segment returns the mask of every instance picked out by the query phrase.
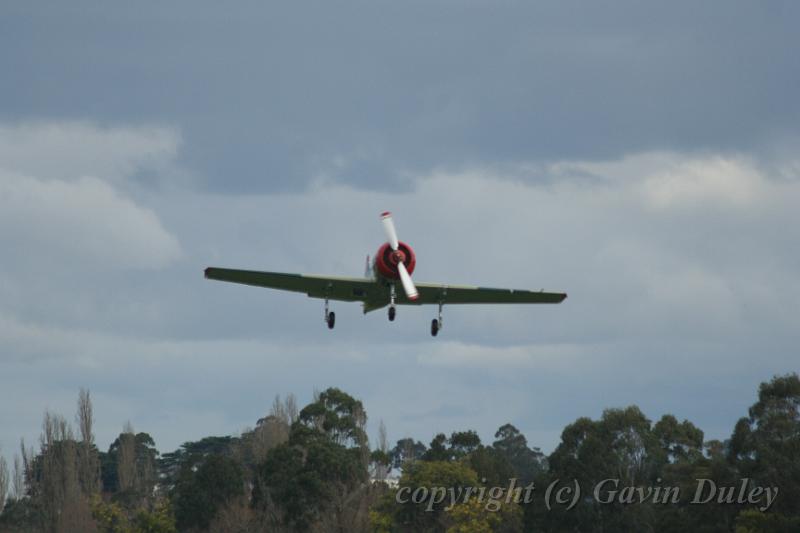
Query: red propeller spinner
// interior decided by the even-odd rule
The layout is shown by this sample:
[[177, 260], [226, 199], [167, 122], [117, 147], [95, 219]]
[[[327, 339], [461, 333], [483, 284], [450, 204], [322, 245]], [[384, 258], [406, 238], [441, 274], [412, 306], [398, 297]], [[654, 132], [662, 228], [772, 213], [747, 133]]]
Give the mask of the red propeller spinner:
[[391, 213], [387, 211], [381, 214], [383, 224], [387, 237], [387, 242], [380, 247], [376, 255], [376, 266], [379, 273], [384, 277], [391, 279], [400, 279], [405, 293], [408, 299], [415, 300], [418, 296], [418, 292], [411, 278], [415, 265], [415, 255], [410, 246], [398, 240]]

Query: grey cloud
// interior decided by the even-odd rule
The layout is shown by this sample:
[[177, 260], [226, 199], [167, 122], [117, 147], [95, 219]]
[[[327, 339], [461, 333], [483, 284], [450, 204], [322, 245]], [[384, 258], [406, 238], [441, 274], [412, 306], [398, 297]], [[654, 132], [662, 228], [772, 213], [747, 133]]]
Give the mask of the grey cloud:
[[[314, 387], [339, 386], [363, 399], [373, 419], [384, 418], [394, 439], [408, 434], [427, 441], [433, 432], [475, 428], [488, 440], [498, 425], [510, 420], [541, 440], [531, 442], [551, 450], [561, 427], [582, 415], [598, 415], [602, 407], [638, 403], [651, 418], [669, 411], [692, 420], [720, 439], [744, 411], [757, 382], [792, 367], [796, 333], [793, 315], [786, 312], [800, 296], [795, 276], [797, 257], [785, 228], [797, 227], [796, 202], [800, 192], [793, 158], [775, 165], [771, 175], [745, 156], [642, 153], [611, 162], [565, 161], [541, 168], [558, 179], [533, 184], [521, 178], [525, 165], [508, 174], [487, 166], [456, 173], [438, 172], [416, 177], [412, 190], [395, 193], [366, 191], [321, 180], [302, 193], [239, 195], [179, 190], [139, 199], [181, 243], [182, 255], [156, 272], [94, 266], [95, 273], [35, 279], [6, 263], [3, 272], [4, 375], [29, 385], [26, 394], [52, 398], [87, 385], [105, 402], [102, 438], [111, 439], [126, 419], [154, 435], [162, 450], [210, 432], [233, 433], [262, 416], [274, 393], [308, 395]], [[299, 295], [205, 281], [201, 269], [208, 265], [359, 276], [364, 260], [383, 240], [377, 213], [393, 208], [399, 232], [418, 252], [417, 280], [565, 290], [571, 295], [561, 306], [445, 308], [446, 328], [436, 341], [426, 332], [433, 308], [401, 308], [398, 321], [390, 324], [381, 311], [363, 317], [357, 304], [334, 303], [338, 326], [332, 333], [322, 325], [322, 303]], [[35, 434], [38, 419], [12, 429]], [[719, 399], [705, 404], [710, 385]], [[735, 179], [732, 185], [718, 179], [720, 172]], [[441, 209], [442, 197], [458, 209]]]
[[88, 2], [81, 7], [11, 7], [4, 18], [0, 62], [15, 75], [3, 91], [3, 117], [91, 117], [112, 122], [167, 121], [180, 125], [187, 141], [181, 160], [200, 176], [202, 187], [221, 192], [298, 191], [320, 175], [371, 189], [406, 190], [414, 185], [409, 177], [436, 168], [460, 169], [485, 164], [573, 159], [614, 159], [626, 154], [656, 149], [759, 152], [785, 136], [798, 135], [797, 70], [795, 57], [797, 6], [793, 3], [681, 2], [658, 6], [629, 2], [610, 6], [568, 2], [538, 3], [457, 2], [240, 4], [222, 11], [216, 4], [180, 3], [149, 9]]

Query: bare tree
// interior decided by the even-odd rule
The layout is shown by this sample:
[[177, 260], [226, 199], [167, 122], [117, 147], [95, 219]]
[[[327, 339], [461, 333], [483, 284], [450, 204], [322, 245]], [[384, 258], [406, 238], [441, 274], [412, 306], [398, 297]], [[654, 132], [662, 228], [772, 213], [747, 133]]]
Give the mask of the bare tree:
[[132, 425], [129, 420], [124, 426], [123, 431], [119, 438], [118, 462], [117, 466], [118, 482], [118, 487], [119, 491], [123, 491], [135, 488], [136, 467], [135, 433]]
[[[380, 420], [378, 434], [377, 450], [379, 451], [384, 458], [388, 458], [389, 446], [386, 427], [382, 419]], [[384, 464], [376, 461], [374, 469], [374, 478], [379, 481], [386, 481], [390, 467], [388, 464]]]
[[98, 491], [100, 487], [100, 465], [98, 455], [94, 446], [93, 423], [93, 408], [90, 396], [90, 392], [86, 389], [81, 388], [78, 396], [76, 419], [81, 437], [78, 449], [78, 472], [80, 484], [84, 494], [88, 496]]
[[0, 513], [1, 513], [5, 505], [6, 500], [8, 495], [9, 479], [9, 472], [7, 463], [5, 458], [0, 454]]
[[87, 498], [83, 495], [78, 476], [78, 444], [75, 440], [72, 428], [63, 416], [45, 411], [40, 439], [40, 454], [35, 460], [39, 462], [35, 473], [31, 473], [29, 479], [32, 484], [32, 495], [39, 503], [49, 528], [55, 531], [88, 531], [93, 529], [93, 523]]
[[18, 454], [14, 454], [14, 463], [12, 481], [13, 494], [15, 499], [18, 500], [24, 497], [25, 493], [25, 473], [21, 457]]
[[81, 441], [86, 444], [90, 445], [94, 442], [93, 427], [93, 407], [91, 401], [89, 389], [80, 388], [77, 407], [76, 419], [78, 423], [81, 436]]
[[276, 395], [273, 401], [270, 413], [271, 416], [284, 423], [288, 423], [288, 416], [286, 411], [285, 406], [281, 399], [280, 395]]
[[33, 467], [32, 463], [34, 456], [34, 451], [32, 447], [26, 447], [23, 437], [20, 440], [20, 447], [22, 458], [23, 473], [24, 477], [23, 482], [24, 486], [28, 488], [32, 488], [33, 476]]
[[291, 393], [287, 395], [287, 396], [284, 402], [285, 409], [287, 417], [287, 421], [289, 425], [293, 424], [297, 419], [298, 421], [299, 411], [296, 400], [295, 395]]

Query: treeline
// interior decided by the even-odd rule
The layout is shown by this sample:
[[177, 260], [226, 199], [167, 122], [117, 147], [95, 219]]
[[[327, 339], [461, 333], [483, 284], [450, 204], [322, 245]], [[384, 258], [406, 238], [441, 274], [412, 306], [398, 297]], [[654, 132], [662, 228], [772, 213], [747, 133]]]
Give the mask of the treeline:
[[[564, 429], [559, 446], [547, 457], [511, 424], [501, 425], [491, 443], [482, 443], [476, 432], [469, 430], [435, 435], [428, 445], [406, 437], [390, 445], [382, 422], [376, 443], [371, 446], [365, 431], [367, 416], [361, 402], [335, 387], [316, 394], [312, 402], [299, 410], [294, 397], [276, 398], [269, 414], [239, 436], [213, 437], [186, 443], [174, 452], [159, 454], [152, 438], [128, 424], [106, 452], [98, 450], [94, 442], [92, 404], [88, 390], [79, 392], [75, 427], [61, 415], [45, 412], [38, 451], [22, 442], [11, 466], [0, 458], [0, 532], [240, 532], [263, 531], [411, 532], [422, 531], [476, 532], [559, 531], [800, 531], [800, 377], [791, 373], [761, 384], [757, 401], [736, 424], [729, 439], [705, 441], [703, 432], [690, 422], [667, 414], [653, 424], [636, 406], [606, 410], [598, 421], [582, 417]], [[709, 487], [735, 487], [729, 492], [704, 492], [702, 503], [694, 502], [699, 479]], [[778, 487], [777, 495], [756, 488]], [[663, 498], [650, 496], [655, 486]]]

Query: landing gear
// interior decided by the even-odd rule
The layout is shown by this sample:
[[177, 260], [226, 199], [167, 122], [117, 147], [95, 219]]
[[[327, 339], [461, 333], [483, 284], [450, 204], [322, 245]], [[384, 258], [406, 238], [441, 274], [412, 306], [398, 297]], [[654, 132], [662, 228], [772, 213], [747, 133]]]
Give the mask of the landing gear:
[[389, 285], [390, 295], [390, 302], [388, 310], [388, 315], [389, 321], [394, 321], [396, 314], [395, 299], [396, 301], [396, 289], [393, 283]]
[[329, 302], [327, 296], [325, 299], [325, 310], [324, 319], [329, 329], [333, 329], [335, 324], [335, 314], [333, 311], [329, 311]]
[[431, 325], [431, 335], [436, 337], [439, 331], [443, 326], [443, 319], [442, 314], [443, 302], [439, 301], [439, 307], [438, 318], [432, 320]]

